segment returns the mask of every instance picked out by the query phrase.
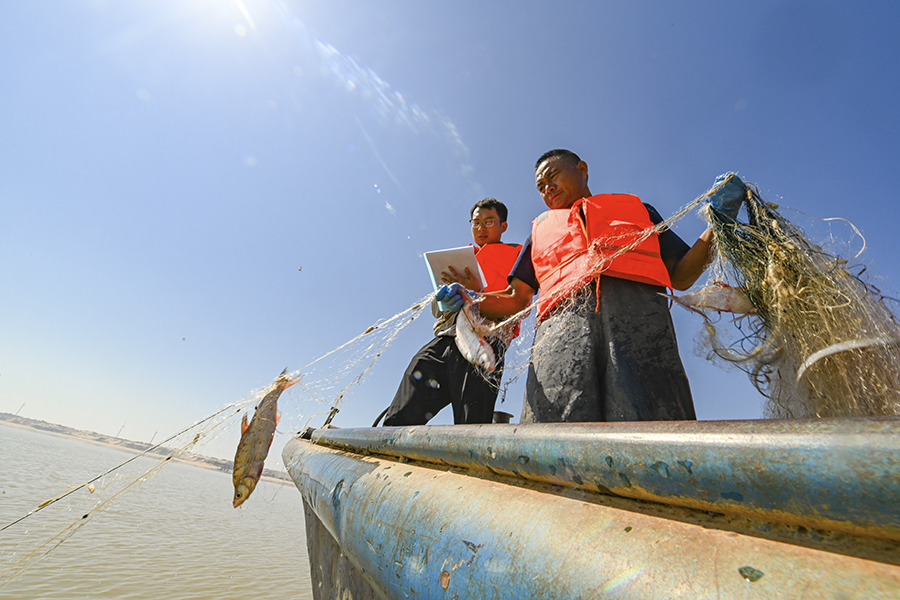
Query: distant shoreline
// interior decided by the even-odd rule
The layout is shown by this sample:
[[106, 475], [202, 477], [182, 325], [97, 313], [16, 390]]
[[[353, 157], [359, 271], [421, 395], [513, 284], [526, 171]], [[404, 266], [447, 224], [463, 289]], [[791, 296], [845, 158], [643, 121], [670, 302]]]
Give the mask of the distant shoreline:
[[[188, 452], [182, 452], [175, 456], [176, 450], [162, 446], [156, 447], [148, 443], [122, 439], [90, 431], [76, 429], [43, 421], [0, 412], [0, 425], [4, 425], [33, 431], [130, 452], [136, 454], [145, 454], [150, 457], [161, 459], [170, 458], [181, 463], [211, 470], [220, 471], [231, 474], [233, 465], [231, 461], [205, 456]], [[264, 469], [261, 479], [277, 483], [293, 483], [286, 472]]]

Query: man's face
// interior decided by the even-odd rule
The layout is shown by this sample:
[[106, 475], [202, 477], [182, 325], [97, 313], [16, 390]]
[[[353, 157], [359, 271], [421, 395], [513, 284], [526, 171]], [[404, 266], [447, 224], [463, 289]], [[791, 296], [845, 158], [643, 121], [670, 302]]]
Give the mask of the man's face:
[[569, 208], [580, 199], [591, 196], [587, 184], [587, 165], [582, 161], [574, 165], [563, 156], [554, 156], [542, 162], [535, 173], [537, 189], [545, 203], [550, 209], [562, 209]]
[[502, 234], [507, 229], [507, 223], [501, 222], [496, 210], [479, 207], [473, 211], [471, 220], [473, 239], [476, 245], [480, 247], [492, 243], [500, 243]]

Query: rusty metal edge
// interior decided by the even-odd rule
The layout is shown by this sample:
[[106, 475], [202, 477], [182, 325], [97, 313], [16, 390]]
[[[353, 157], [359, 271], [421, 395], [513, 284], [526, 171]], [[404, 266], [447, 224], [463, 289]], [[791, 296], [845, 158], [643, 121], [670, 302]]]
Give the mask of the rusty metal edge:
[[527, 480], [779, 523], [900, 541], [900, 419], [892, 418], [773, 421], [687, 422], [433, 426], [315, 430], [310, 437], [314, 443], [362, 454], [375, 454], [519, 477]]
[[532, 597], [575, 598], [614, 596], [620, 598], [712, 597], [823, 598], [894, 598], [900, 591], [900, 567], [808, 549], [586, 502], [534, 489], [519, 488], [443, 470], [363, 456], [292, 438], [285, 446], [282, 457], [305, 502], [376, 595], [383, 598], [425, 598], [464, 597], [519, 598]]

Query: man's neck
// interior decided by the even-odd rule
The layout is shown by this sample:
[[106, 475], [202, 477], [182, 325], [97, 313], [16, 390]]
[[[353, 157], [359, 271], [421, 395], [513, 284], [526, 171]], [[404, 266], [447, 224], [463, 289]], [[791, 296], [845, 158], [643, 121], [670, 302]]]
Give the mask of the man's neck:
[[486, 243], [482, 246], [480, 246], [476, 243], [473, 242], [473, 246], [479, 250], [486, 246], [494, 244], [500, 244], [504, 243], [501, 241], [497, 241], [499, 242], [490, 242]]

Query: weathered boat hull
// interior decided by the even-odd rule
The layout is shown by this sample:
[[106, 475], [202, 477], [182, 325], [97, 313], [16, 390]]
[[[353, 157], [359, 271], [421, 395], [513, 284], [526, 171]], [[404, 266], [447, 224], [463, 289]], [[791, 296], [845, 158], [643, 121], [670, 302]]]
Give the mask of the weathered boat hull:
[[309, 440], [291, 439], [284, 449], [283, 459], [305, 502], [314, 587], [317, 598], [706, 598], [764, 597], [769, 598], [896, 598], [900, 593], [900, 420], [697, 422], [540, 425], [501, 425], [319, 430]]

